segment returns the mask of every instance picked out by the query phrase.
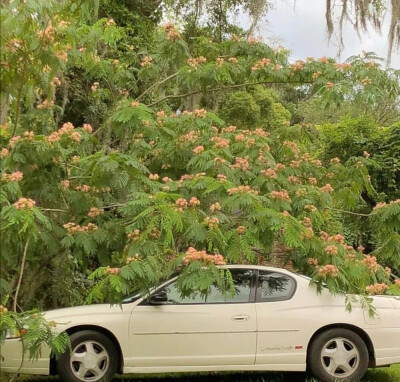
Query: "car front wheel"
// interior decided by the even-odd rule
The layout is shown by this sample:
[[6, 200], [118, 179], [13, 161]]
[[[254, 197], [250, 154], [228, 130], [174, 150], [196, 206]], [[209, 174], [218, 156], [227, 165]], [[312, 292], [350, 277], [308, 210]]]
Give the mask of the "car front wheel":
[[350, 330], [335, 328], [323, 332], [317, 336], [311, 345], [308, 360], [309, 366], [313, 374], [323, 382], [346, 381], [356, 382], [361, 380], [368, 368], [369, 360], [368, 350], [364, 342], [359, 335]]
[[116, 347], [112, 340], [104, 334], [90, 330], [85, 330], [72, 334], [70, 337], [72, 352], [68, 351], [61, 355], [57, 363], [57, 368], [58, 374], [63, 382], [111, 382], [117, 370], [118, 360], [118, 355]]

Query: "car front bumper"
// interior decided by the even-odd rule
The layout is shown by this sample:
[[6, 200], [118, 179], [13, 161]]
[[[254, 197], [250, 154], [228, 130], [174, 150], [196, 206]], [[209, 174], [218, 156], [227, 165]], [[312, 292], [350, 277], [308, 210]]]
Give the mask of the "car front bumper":
[[29, 360], [29, 356], [27, 353], [23, 358], [23, 349], [21, 340], [17, 338], [13, 339], [6, 339], [0, 348], [0, 369], [2, 372], [28, 374], [49, 375], [50, 357], [50, 350], [46, 347], [42, 348], [40, 356], [37, 360]]

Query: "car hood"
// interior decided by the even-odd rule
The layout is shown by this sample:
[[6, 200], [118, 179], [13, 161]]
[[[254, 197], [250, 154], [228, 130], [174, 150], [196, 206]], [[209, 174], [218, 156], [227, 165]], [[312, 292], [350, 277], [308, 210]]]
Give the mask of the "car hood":
[[115, 314], [123, 312], [127, 310], [126, 306], [122, 305], [98, 304], [92, 305], [80, 306], [58, 309], [52, 310], [44, 312], [45, 320], [51, 320], [70, 319], [74, 317], [81, 316], [99, 315], [110, 314]]

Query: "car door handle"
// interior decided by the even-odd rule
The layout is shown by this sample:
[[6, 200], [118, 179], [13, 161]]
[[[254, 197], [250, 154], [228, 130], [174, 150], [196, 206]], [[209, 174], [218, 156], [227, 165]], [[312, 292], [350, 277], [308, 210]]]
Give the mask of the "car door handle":
[[239, 314], [241, 315], [236, 315], [231, 317], [232, 320], [237, 321], [245, 321], [249, 320], [249, 316], [244, 314]]

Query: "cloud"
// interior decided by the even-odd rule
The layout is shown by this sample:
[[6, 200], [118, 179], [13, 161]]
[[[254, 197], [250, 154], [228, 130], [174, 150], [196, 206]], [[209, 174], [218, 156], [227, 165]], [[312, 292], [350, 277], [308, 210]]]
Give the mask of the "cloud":
[[[276, 2], [274, 9], [269, 12], [267, 17], [268, 23], [265, 22], [260, 25], [260, 32], [265, 41], [273, 41], [278, 38], [282, 41], [282, 45], [291, 50], [293, 59], [304, 59], [307, 57], [319, 57], [323, 56], [334, 57], [342, 62], [350, 56], [360, 54], [363, 50], [375, 52], [378, 56], [386, 58], [387, 48], [387, 38], [389, 26], [389, 14], [384, 20], [381, 34], [375, 31], [371, 30], [368, 34], [364, 33], [360, 38], [350, 25], [345, 25], [343, 34], [345, 47], [338, 58], [338, 41], [334, 35], [329, 43], [327, 37], [325, 19], [325, 0], [301, 0], [296, 2], [296, 6], [293, 5], [293, 1], [283, 1], [281, 0]], [[395, 68], [400, 68], [400, 56], [399, 52], [394, 52], [392, 59], [391, 66]], [[248, 27], [249, 21], [246, 16], [240, 15], [237, 21], [244, 27]]]

